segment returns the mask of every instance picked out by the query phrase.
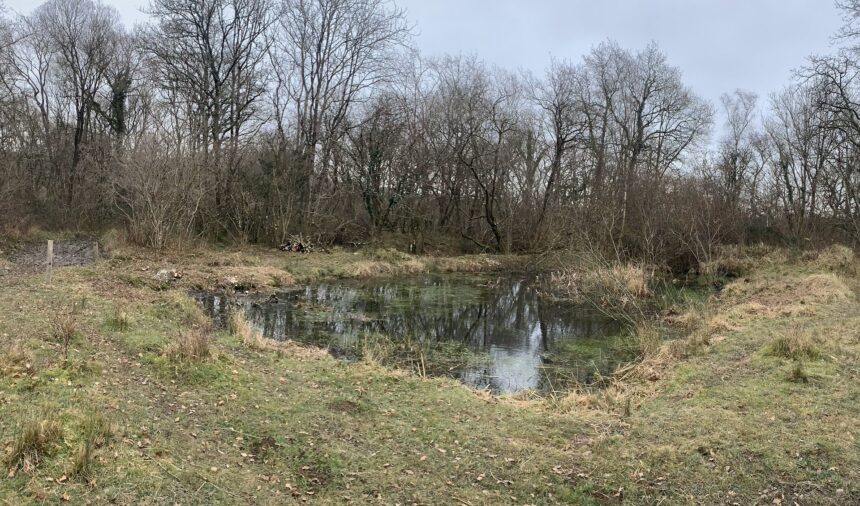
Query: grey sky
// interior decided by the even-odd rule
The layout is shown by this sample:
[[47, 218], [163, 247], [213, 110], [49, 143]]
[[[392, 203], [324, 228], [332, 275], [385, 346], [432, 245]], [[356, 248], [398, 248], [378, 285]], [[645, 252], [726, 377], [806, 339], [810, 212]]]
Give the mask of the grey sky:
[[[741, 87], [765, 96], [787, 84], [792, 69], [802, 64], [808, 54], [830, 52], [830, 38], [841, 24], [840, 14], [830, 0], [399, 0], [398, 4], [406, 8], [419, 33], [417, 43], [423, 54], [475, 53], [489, 63], [511, 68], [525, 68], [540, 74], [552, 57], [577, 60], [594, 45], [608, 38], [615, 39], [623, 46], [634, 49], [643, 47], [651, 40], [656, 40], [668, 55], [671, 63], [683, 69], [686, 82], [700, 95], [716, 104], [721, 94]], [[116, 7], [128, 24], [145, 19], [139, 11], [145, 0], [115, 0], [106, 2]], [[6, 0], [7, 7], [17, 12], [27, 12], [40, 2], [32, 0]]]

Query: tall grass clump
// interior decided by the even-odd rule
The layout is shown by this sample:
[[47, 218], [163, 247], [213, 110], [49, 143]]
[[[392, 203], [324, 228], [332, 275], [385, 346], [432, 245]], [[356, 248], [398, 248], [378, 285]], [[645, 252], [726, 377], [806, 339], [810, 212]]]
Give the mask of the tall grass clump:
[[233, 308], [229, 314], [227, 320], [229, 333], [234, 336], [240, 338], [244, 346], [256, 350], [267, 349], [267, 343], [261, 332], [252, 325], [248, 320], [244, 312], [241, 308]]
[[663, 339], [661, 335], [660, 330], [656, 324], [650, 323], [638, 323], [635, 328], [634, 333], [639, 351], [641, 357], [649, 357], [653, 356], [659, 352], [663, 343]]
[[54, 319], [52, 326], [52, 335], [55, 341], [59, 343], [62, 348], [64, 360], [68, 361], [69, 348], [76, 337], [78, 332], [78, 323], [76, 311], [74, 310], [68, 313], [58, 314]]
[[797, 327], [790, 329], [782, 335], [777, 336], [768, 345], [767, 354], [774, 356], [797, 361], [805, 359], [814, 360], [821, 358], [822, 354], [815, 341], [809, 333]]
[[849, 270], [854, 266], [855, 260], [855, 256], [854, 252], [851, 248], [841, 245], [834, 245], [820, 250], [806, 252], [802, 255], [802, 259], [814, 267], [824, 270], [835, 271], [845, 271]]
[[383, 335], [371, 334], [366, 336], [362, 339], [360, 352], [363, 361], [369, 364], [377, 366], [382, 366], [388, 363], [394, 352], [394, 344], [390, 338]]
[[127, 311], [121, 306], [117, 305], [114, 308], [112, 313], [107, 322], [109, 328], [117, 332], [124, 332], [130, 329], [131, 319]]
[[573, 302], [590, 304], [611, 318], [624, 322], [633, 327], [639, 322], [647, 319], [646, 300], [653, 296], [656, 282], [655, 269], [635, 264], [609, 264], [587, 261], [583, 267], [563, 270], [551, 274], [549, 279], [551, 291], [558, 296]]
[[95, 465], [95, 452], [109, 441], [113, 434], [113, 429], [109, 420], [100, 414], [95, 412], [88, 415], [84, 420], [81, 429], [83, 437], [82, 441], [75, 451], [69, 468], [67, 474], [71, 477], [86, 480], [92, 479]]
[[210, 339], [211, 329], [209, 326], [200, 326], [185, 330], [179, 330], [174, 342], [167, 347], [166, 354], [171, 361], [182, 363], [183, 362], [199, 361], [208, 359], [211, 355]]
[[49, 455], [62, 436], [62, 428], [58, 422], [49, 418], [32, 418], [19, 424], [18, 433], [11, 446], [11, 451], [6, 458], [6, 463], [11, 472], [21, 471], [28, 472], [35, 470], [45, 457]]
[[4, 351], [0, 355], [0, 378], [9, 375], [13, 375], [23, 370], [31, 369], [32, 365], [32, 358], [28, 351], [19, 343], [14, 343], [8, 344], [0, 342], [0, 346], [2, 346]]

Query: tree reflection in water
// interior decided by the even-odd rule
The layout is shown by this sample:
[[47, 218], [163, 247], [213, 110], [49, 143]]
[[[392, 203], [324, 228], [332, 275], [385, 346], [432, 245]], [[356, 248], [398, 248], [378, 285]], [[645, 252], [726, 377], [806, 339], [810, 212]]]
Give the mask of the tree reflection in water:
[[[198, 299], [215, 319], [222, 319], [231, 305], [240, 305], [250, 321], [268, 338], [278, 340], [288, 339], [327, 346], [340, 350], [354, 348], [363, 336], [373, 333], [386, 335], [394, 339], [412, 338], [430, 346], [445, 342], [461, 343], [487, 358], [450, 372], [466, 384], [498, 393], [508, 393], [528, 389], [546, 390], [552, 386], [552, 375], [544, 363], [561, 351], [575, 346], [578, 339], [599, 344], [604, 336], [617, 334], [619, 326], [590, 309], [548, 301], [539, 297], [533, 280], [520, 277], [493, 278], [439, 275], [425, 277], [378, 281], [322, 283], [277, 294], [277, 301], [248, 297], [229, 301], [215, 294], [199, 294]], [[609, 372], [618, 363], [610, 352], [589, 355], [587, 363], [566, 362], [564, 367], [577, 369], [569, 373], [582, 382], [592, 371]]]

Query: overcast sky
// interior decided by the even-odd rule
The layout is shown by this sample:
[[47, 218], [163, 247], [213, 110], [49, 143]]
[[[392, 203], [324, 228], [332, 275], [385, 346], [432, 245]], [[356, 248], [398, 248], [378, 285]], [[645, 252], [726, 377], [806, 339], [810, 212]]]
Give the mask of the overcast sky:
[[[670, 62], [683, 70], [685, 81], [700, 95], [716, 104], [721, 94], [739, 88], [753, 91], [764, 97], [785, 85], [794, 69], [810, 54], [830, 52], [830, 39], [841, 24], [840, 14], [831, 0], [399, 0], [398, 4], [407, 9], [410, 20], [416, 24], [417, 44], [423, 54], [475, 53], [489, 63], [514, 69], [522, 67], [541, 74], [551, 57], [577, 60], [593, 46], [610, 37], [629, 49], [643, 48], [651, 39], [657, 41], [669, 57]], [[145, 3], [139, 0], [115, 0], [105, 2], [116, 7], [129, 25], [146, 19], [139, 11]], [[14, 11], [26, 13], [40, 2], [32, 0], [6, 0], [7, 7]]]

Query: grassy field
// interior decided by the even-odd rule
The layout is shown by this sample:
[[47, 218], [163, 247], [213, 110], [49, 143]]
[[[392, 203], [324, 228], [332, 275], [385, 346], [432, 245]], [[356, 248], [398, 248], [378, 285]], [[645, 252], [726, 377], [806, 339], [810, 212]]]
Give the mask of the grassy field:
[[[0, 446], [5, 477], [0, 478], [0, 503], [187, 504], [235, 503], [520, 504], [843, 504], [860, 503], [860, 385], [860, 306], [854, 293], [860, 283], [853, 258], [840, 249], [796, 258], [779, 251], [744, 256], [744, 274], [711, 299], [666, 316], [684, 337], [670, 342], [651, 342], [643, 361], [622, 371], [611, 386], [599, 392], [575, 392], [542, 399], [495, 398], [444, 379], [427, 379], [366, 363], [346, 364], [320, 351], [292, 344], [251, 346], [240, 336], [208, 329], [205, 316], [185, 294], [189, 288], [236, 284], [264, 290], [325, 277], [364, 277], [415, 272], [521, 268], [528, 259], [487, 257], [415, 258], [385, 250], [292, 255], [254, 248], [160, 254], [117, 247], [110, 258], [87, 266], [58, 269], [50, 286], [40, 274], [0, 269]], [[153, 279], [161, 269], [178, 273], [165, 281]]]

